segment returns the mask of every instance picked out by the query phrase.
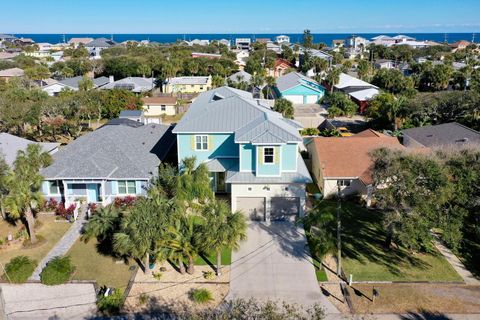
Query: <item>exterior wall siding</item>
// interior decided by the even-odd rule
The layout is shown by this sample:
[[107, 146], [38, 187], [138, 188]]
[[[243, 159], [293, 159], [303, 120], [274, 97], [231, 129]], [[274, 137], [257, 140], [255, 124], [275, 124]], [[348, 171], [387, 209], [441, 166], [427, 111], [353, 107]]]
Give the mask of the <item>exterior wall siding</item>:
[[240, 147], [240, 154], [241, 152], [240, 159], [241, 162], [240, 167], [240, 171], [249, 171], [254, 172], [256, 169], [256, 160], [255, 162], [256, 156], [256, 150], [254, 146], [250, 144], [241, 144]]
[[162, 114], [169, 115], [175, 115], [176, 113], [175, 106], [173, 105], [165, 105], [165, 111], [162, 111], [162, 106], [160, 105], [144, 105], [143, 108], [145, 112], [144, 111], [144, 116], [147, 117], [154, 117], [164, 115]]
[[288, 95], [312, 95], [323, 96], [324, 92], [324, 89], [314, 90], [308, 87], [301, 85], [300, 85], [293, 88], [283, 91], [282, 94], [283, 96]]
[[195, 156], [198, 164], [204, 161], [218, 157], [239, 157], [239, 149], [238, 145], [234, 143], [234, 138], [233, 134], [204, 134], [209, 136], [209, 146], [208, 150], [200, 151], [195, 150], [195, 135], [203, 135], [200, 133], [196, 134], [177, 134], [179, 163], [183, 159], [188, 157]]
[[297, 164], [298, 150], [297, 144], [287, 144], [281, 146], [282, 152], [281, 161], [282, 159], [282, 171], [296, 171], [297, 169]]
[[[281, 146], [257, 146], [256, 149], [257, 159], [257, 163], [256, 176], [281, 176]], [[274, 163], [270, 164], [264, 164], [264, 153], [263, 149], [266, 147], [271, 147], [275, 148], [274, 155]]]

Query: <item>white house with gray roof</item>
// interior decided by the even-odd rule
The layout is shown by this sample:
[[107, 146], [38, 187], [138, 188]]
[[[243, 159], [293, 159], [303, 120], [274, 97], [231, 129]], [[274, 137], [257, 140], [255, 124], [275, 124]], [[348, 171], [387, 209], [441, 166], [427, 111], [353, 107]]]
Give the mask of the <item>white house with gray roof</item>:
[[227, 87], [221, 87], [200, 94], [173, 131], [177, 136], [178, 160], [180, 167], [183, 159], [194, 156], [198, 163], [205, 163], [211, 174], [212, 187], [215, 192], [230, 194], [232, 210], [241, 210], [252, 220], [282, 220], [303, 214], [306, 196], [305, 185], [312, 181], [304, 162], [299, 153], [299, 145], [303, 142], [299, 132], [301, 126], [294, 121], [283, 118], [281, 114], [273, 111], [261, 101], [253, 98], [251, 93]]
[[[66, 90], [79, 91], [79, 83], [83, 80], [83, 76], [75, 76], [77, 77], [68, 78], [51, 84], [46, 86], [42, 87], [42, 90], [46, 92], [50, 96], [57, 96], [61, 91]], [[93, 83], [93, 89], [96, 89], [100, 87], [109, 83], [109, 78], [105, 77], [99, 77], [97, 78], [91, 79]]]
[[104, 85], [99, 88], [103, 90], [114, 89], [118, 89], [127, 90], [136, 93], [149, 92], [155, 88], [155, 84], [156, 78], [132, 77], [128, 77], [120, 80], [114, 81], [112, 76], [110, 77], [110, 82]]
[[[67, 206], [81, 200], [91, 203], [106, 205], [113, 202], [115, 198], [120, 197], [145, 195], [148, 184], [151, 178], [157, 175], [158, 165], [168, 157], [171, 149], [175, 142], [175, 137], [171, 132], [172, 126], [155, 124], [145, 125], [126, 119], [122, 119], [127, 121], [120, 121], [106, 125], [77, 139], [53, 155], [53, 164], [40, 171], [45, 180], [42, 186], [42, 191], [47, 200], [52, 198], [60, 202], [64, 202]], [[136, 125], [130, 125], [128, 121], [132, 121]]]

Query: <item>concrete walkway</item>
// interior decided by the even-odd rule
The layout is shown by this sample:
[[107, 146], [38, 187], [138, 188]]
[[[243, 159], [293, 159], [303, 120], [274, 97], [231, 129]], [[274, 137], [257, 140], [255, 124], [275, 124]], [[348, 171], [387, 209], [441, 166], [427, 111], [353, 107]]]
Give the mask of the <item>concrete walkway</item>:
[[40, 274], [43, 269], [50, 260], [57, 256], [62, 256], [66, 254], [81, 235], [81, 231], [86, 220], [86, 208], [81, 207], [78, 214], [77, 219], [70, 228], [59, 241], [42, 260], [33, 273], [29, 280], [40, 280]]
[[468, 269], [464, 265], [443, 243], [438, 237], [437, 235], [434, 235], [434, 243], [436, 247], [451, 265], [455, 270], [462, 278], [466, 284], [475, 285], [480, 285], [480, 280], [476, 279]]
[[324, 308], [327, 314], [339, 313], [338, 309], [322, 294], [316, 278], [314, 269], [303, 230], [289, 222], [274, 222], [270, 224], [262, 223], [250, 223], [248, 230], [248, 239], [241, 246], [239, 251], [233, 252], [232, 259], [230, 281], [230, 291], [227, 299], [243, 298], [244, 299], [255, 298], [263, 301], [267, 300], [300, 304], [306, 306], [318, 304]]

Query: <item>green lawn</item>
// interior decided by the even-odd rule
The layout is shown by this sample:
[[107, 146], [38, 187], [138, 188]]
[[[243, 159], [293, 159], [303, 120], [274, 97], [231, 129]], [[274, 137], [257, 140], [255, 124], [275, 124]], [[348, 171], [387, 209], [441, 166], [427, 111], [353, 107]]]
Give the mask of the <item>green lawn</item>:
[[[385, 249], [383, 245], [386, 237], [386, 233], [382, 223], [381, 213], [366, 209], [350, 202], [343, 202], [342, 207], [342, 246], [343, 268], [346, 275], [353, 274], [353, 280], [362, 281], [463, 281], [460, 277], [440, 253], [426, 254], [421, 253], [413, 254], [401, 247], [397, 249]], [[321, 204], [324, 210], [330, 210], [335, 213], [337, 202], [323, 200]]]
[[[35, 228], [36, 235], [39, 239], [39, 243], [32, 246], [24, 247], [19, 247], [15, 249], [11, 248], [0, 250], [0, 262], [4, 265], [10, 261], [14, 257], [22, 255], [27, 256], [39, 263], [42, 259], [54, 246], [71, 226], [71, 224], [66, 222], [55, 222], [55, 216], [49, 215], [38, 215], [37, 219], [38, 224]], [[22, 223], [18, 220], [15, 226], [5, 221], [0, 218], [0, 237], [7, 237], [10, 232], [13, 236], [22, 227]], [[0, 276], [3, 275], [3, 268], [0, 268]]]
[[132, 274], [130, 269], [130, 265], [136, 265], [135, 262], [128, 263], [121, 262], [108, 255], [101, 254], [97, 248], [97, 241], [93, 239], [87, 243], [77, 240], [77, 241], [70, 250], [68, 254], [71, 257], [72, 263], [76, 268], [73, 278], [75, 280], [96, 280], [98, 285], [101, 286], [105, 285], [111, 287], [125, 289]]
[[[195, 265], [211, 265], [215, 266], [216, 264], [216, 253], [212, 253], [207, 256], [200, 255], [196, 257], [195, 262], [194, 260]], [[222, 265], [230, 265], [231, 263], [231, 258], [232, 250], [228, 248], [226, 248], [222, 250], [221, 257]]]

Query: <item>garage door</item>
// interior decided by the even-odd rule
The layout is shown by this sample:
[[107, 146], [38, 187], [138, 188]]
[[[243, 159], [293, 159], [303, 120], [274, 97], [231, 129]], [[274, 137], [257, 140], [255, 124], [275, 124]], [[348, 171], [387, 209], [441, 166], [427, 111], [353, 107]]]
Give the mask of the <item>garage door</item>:
[[258, 221], [265, 221], [265, 198], [261, 197], [243, 197], [241, 198], [237, 198], [237, 209], [243, 212], [247, 216], [249, 220]]
[[307, 97], [306, 101], [308, 104], [312, 104], [317, 103], [318, 99], [318, 96], [314, 95], [310, 95], [308, 96]]
[[285, 98], [290, 101], [294, 104], [304, 104], [304, 100], [303, 95], [289, 95], [285, 96]]
[[276, 221], [283, 220], [294, 220], [299, 213], [299, 197], [275, 197], [271, 199], [271, 220], [273, 221], [278, 220]]

